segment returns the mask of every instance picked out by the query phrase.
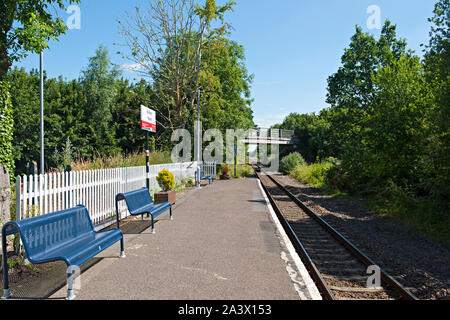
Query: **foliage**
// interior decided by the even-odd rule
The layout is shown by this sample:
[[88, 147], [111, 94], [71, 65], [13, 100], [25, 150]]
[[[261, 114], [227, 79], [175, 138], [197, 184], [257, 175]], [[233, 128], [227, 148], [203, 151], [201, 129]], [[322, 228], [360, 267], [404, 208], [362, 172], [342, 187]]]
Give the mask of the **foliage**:
[[111, 111], [117, 96], [117, 87], [116, 80], [120, 73], [116, 67], [111, 67], [108, 51], [104, 46], [100, 46], [96, 51], [95, 56], [91, 57], [87, 69], [82, 72], [82, 76], [80, 80], [81, 85], [81, 89], [86, 98], [85, 104], [83, 108], [88, 140], [86, 146], [87, 151], [83, 154], [88, 157], [92, 155], [95, 150], [100, 153], [108, 155], [118, 151], [116, 144], [114, 128], [112, 124], [112, 116]]
[[285, 174], [289, 174], [292, 170], [301, 165], [305, 164], [305, 161], [299, 152], [294, 152], [283, 158], [280, 162], [280, 171]]
[[329, 138], [331, 131], [331, 126], [326, 117], [327, 113], [327, 110], [322, 110], [318, 115], [314, 114], [303, 114], [293, 113], [285, 118], [282, 124], [273, 126], [275, 128], [289, 130], [294, 130], [297, 142], [296, 147], [307, 162], [314, 162], [317, 158], [322, 159], [333, 154], [333, 149], [332, 142]]
[[297, 166], [292, 170], [290, 171], [290, 175], [297, 180], [312, 186], [314, 187], [325, 188], [327, 187], [327, 176], [331, 169], [332, 169], [334, 165], [331, 161], [324, 160], [324, 161], [312, 164], [309, 165], [305, 163]]
[[220, 171], [221, 171], [222, 175], [224, 175], [224, 176], [228, 175], [230, 169], [228, 169], [230, 168], [226, 165], [222, 167]]
[[12, 181], [14, 177], [13, 145], [13, 113], [11, 100], [10, 95], [8, 89], [8, 83], [0, 79], [0, 165], [3, 165], [9, 172], [11, 180]]
[[[141, 151], [145, 144], [145, 134], [139, 127], [140, 105], [152, 106], [158, 103], [154, 85], [143, 80], [133, 83], [119, 77], [120, 73], [112, 66], [106, 47], [100, 46], [78, 80], [64, 81], [62, 75], [56, 79], [45, 79], [45, 115], [44, 119], [45, 133], [45, 161], [47, 170], [61, 167], [61, 152], [69, 138], [71, 145], [72, 157], [84, 161], [112, 157], [120, 153], [131, 154]], [[253, 116], [249, 105], [251, 101], [249, 87], [251, 79], [247, 74], [244, 64], [243, 48], [236, 43], [221, 40], [222, 46], [216, 48], [210, 53], [204, 52], [204, 70], [200, 82], [209, 85], [208, 79], [214, 79], [214, 86], [209, 88], [218, 90], [217, 94], [202, 96], [202, 117], [205, 131], [209, 126], [223, 131], [234, 128], [253, 128]], [[8, 80], [11, 85], [11, 97], [15, 124], [14, 129], [13, 152], [16, 168], [16, 175], [25, 172], [26, 163], [39, 159], [40, 152], [39, 127], [39, 75], [35, 69], [28, 73], [22, 69], [14, 68], [8, 73]], [[170, 125], [158, 112], [158, 134], [151, 136], [151, 150], [162, 150], [164, 155], [172, 148], [170, 138], [172, 131], [164, 128]], [[193, 112], [184, 115], [187, 122], [187, 128], [193, 133]], [[172, 162], [164, 156], [165, 163]]]
[[[20, 1], [10, 0], [5, 0], [0, 3], [0, 78], [4, 78], [12, 63], [21, 59], [26, 56], [26, 52], [39, 53], [46, 49], [50, 40], [57, 40], [60, 35], [65, 33], [67, 28], [61, 18], [52, 16], [51, 9], [56, 5], [61, 9], [65, 9], [64, 0], [24, 0]], [[79, 0], [68, 0], [68, 3], [79, 3]]]
[[[224, 20], [224, 15], [233, 9], [234, 1], [227, 2], [222, 6], [217, 6], [214, 0], [206, 0], [204, 6], [195, 5], [193, 1], [187, 0], [178, 1], [174, 0], [153, 1], [149, 2], [149, 8], [137, 8], [134, 14], [127, 13], [125, 19], [119, 21], [120, 29], [130, 53], [126, 56], [137, 65], [137, 72], [151, 81], [149, 93], [151, 100], [147, 105], [157, 111], [159, 129], [156, 135], [157, 144], [169, 146], [172, 132], [176, 129], [189, 129], [192, 133], [197, 113], [197, 105], [201, 103], [201, 111], [204, 130], [213, 128], [221, 130], [237, 128], [253, 128], [253, 116], [249, 106], [251, 102], [249, 88], [253, 76], [249, 76], [243, 62], [244, 58], [243, 48], [227, 38], [230, 27]], [[216, 92], [211, 94], [203, 94], [199, 102], [197, 94], [199, 90]]]
[[254, 174], [254, 170], [252, 167], [252, 166], [245, 164], [238, 164], [236, 170], [236, 176], [234, 176], [234, 171], [233, 173], [233, 177], [236, 178], [246, 178]]
[[249, 75], [244, 63], [245, 61], [244, 48], [234, 41], [230, 41], [224, 38], [214, 40], [202, 56], [202, 71], [200, 74], [200, 82], [202, 90], [214, 91], [216, 93], [210, 94], [205, 94], [201, 96], [201, 118], [203, 127], [219, 129], [223, 132], [227, 129], [250, 129], [254, 127], [253, 118], [253, 113], [249, 105], [254, 101], [250, 98], [250, 85], [253, 79], [253, 75]]
[[[101, 155], [97, 154], [92, 159], [86, 158], [85, 159], [81, 158], [76, 159], [72, 164], [72, 169], [77, 171], [86, 170], [93, 170], [114, 168], [131, 167], [145, 166], [146, 155], [142, 152], [137, 153], [126, 154], [118, 153], [114, 155], [108, 156]], [[171, 158], [171, 154], [167, 152], [159, 151], [155, 151], [150, 153], [149, 162], [150, 165], [167, 164], [172, 163]]]
[[163, 169], [163, 170], [159, 172], [157, 177], [156, 178], [157, 181], [160, 187], [164, 192], [169, 191], [174, 189], [175, 183], [175, 179], [173, 173], [166, 169]]
[[72, 165], [74, 161], [73, 157], [74, 155], [71, 142], [69, 136], [64, 147], [60, 152], [55, 146], [55, 150], [52, 159], [56, 165], [55, 169], [58, 171], [64, 171], [64, 169], [68, 166]]
[[[54, 18], [47, 7], [55, 5], [62, 9], [64, 6], [63, 0], [25, 0], [21, 1], [9, 0], [5, 0], [0, 3], [0, 134], [0, 163], [4, 165], [9, 170], [12, 180], [14, 176], [14, 170], [13, 153], [11, 143], [13, 136], [13, 114], [10, 97], [8, 90], [7, 74], [13, 62], [17, 61], [26, 56], [27, 52], [39, 53], [48, 47], [49, 40], [57, 40], [59, 36], [65, 32], [67, 28], [59, 17]], [[69, 3], [78, 3], [80, 0], [69, 0]]]
[[396, 27], [387, 20], [378, 39], [358, 27], [342, 57], [342, 64], [338, 71], [329, 77], [327, 101], [331, 106], [317, 114], [306, 115], [290, 114], [278, 128], [295, 130], [299, 141], [297, 147], [308, 161], [320, 160], [330, 156], [340, 159], [332, 164], [323, 161], [309, 166], [299, 166], [291, 173], [297, 178], [335, 193], [342, 193], [367, 197], [372, 203], [372, 207], [393, 217], [401, 219], [427, 235], [448, 239], [450, 179], [450, 134], [449, 130], [450, 116], [450, 62], [449, 51], [450, 9], [449, 0], [440, 0], [436, 3], [433, 17], [428, 20], [432, 23], [429, 43], [426, 47], [424, 58], [420, 58], [406, 48], [406, 41], [396, 37]]
[[154, 81], [154, 90], [156, 102], [153, 106], [164, 119], [161, 123], [164, 129], [172, 129], [184, 128], [189, 118], [184, 115], [194, 110], [196, 94], [199, 87], [199, 75], [201, 67], [202, 51], [215, 36], [226, 33], [226, 23], [214, 29], [210, 29], [213, 22], [218, 19], [222, 21], [224, 13], [231, 9], [232, 3], [228, 3], [223, 6], [216, 6], [215, 1], [206, 1], [204, 6], [195, 6], [193, 1], [185, 0], [180, 1], [174, 0], [149, 1], [148, 8], [141, 8], [137, 7], [134, 15], [128, 13], [123, 21], [118, 20], [121, 33], [130, 52], [127, 57], [139, 65], [138, 72]]

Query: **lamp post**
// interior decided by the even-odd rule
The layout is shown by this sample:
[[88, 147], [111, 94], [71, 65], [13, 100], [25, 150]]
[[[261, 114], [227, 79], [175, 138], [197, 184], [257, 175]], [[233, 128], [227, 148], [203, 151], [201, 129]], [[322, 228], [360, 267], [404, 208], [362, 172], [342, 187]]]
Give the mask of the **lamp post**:
[[45, 173], [44, 156], [44, 89], [43, 68], [43, 51], [41, 51], [40, 56], [40, 123], [41, 127], [40, 132], [40, 153], [41, 159], [40, 164], [41, 172], [39, 173], [43, 174]]
[[201, 132], [200, 111], [200, 106], [201, 94], [204, 93], [216, 93], [216, 91], [201, 91], [199, 88], [198, 93], [198, 100], [197, 121], [197, 162], [198, 160], [197, 167], [197, 188], [200, 188], [200, 177], [201, 177], [200, 173], [200, 169], [201, 153], [202, 147], [201, 140]]

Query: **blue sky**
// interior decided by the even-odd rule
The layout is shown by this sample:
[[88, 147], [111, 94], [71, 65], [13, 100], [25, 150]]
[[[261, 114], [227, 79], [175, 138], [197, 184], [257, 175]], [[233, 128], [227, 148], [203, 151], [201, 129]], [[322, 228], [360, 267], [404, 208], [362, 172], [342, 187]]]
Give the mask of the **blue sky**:
[[[302, 113], [318, 112], [325, 107], [327, 78], [339, 69], [342, 52], [348, 45], [357, 25], [378, 37], [380, 30], [367, 28], [367, 21], [371, 14], [366, 13], [368, 6], [375, 5], [379, 7], [382, 23], [386, 19], [397, 25], [398, 36], [406, 39], [409, 48], [422, 55], [420, 44], [427, 43], [430, 25], [426, 19], [433, 15], [434, 0], [287, 0], [280, 1], [265, 0], [235, 0], [234, 12], [229, 13], [225, 18], [234, 28], [231, 38], [245, 47], [247, 70], [255, 76], [252, 88], [254, 119], [259, 126], [266, 127], [282, 121], [286, 115], [293, 112]], [[81, 28], [70, 30], [59, 41], [50, 43], [50, 49], [45, 51], [45, 69], [50, 77], [56, 77], [60, 75], [69, 80], [79, 77], [81, 69], [87, 66], [89, 57], [94, 55], [96, 48], [101, 44], [108, 47], [113, 62], [119, 65], [131, 64], [115, 53], [123, 48], [113, 44], [124, 42], [119, 34], [116, 19], [124, 16], [125, 11], [132, 12], [135, 5], [142, 6], [147, 0], [83, 0], [80, 5], [81, 19]], [[39, 67], [39, 55], [31, 55], [16, 65], [29, 69]], [[129, 71], [124, 71], [124, 76], [132, 79], [138, 76]], [[71, 15], [61, 11], [60, 16], [66, 21]], [[224, 0], [217, 0], [217, 4], [223, 4]]]

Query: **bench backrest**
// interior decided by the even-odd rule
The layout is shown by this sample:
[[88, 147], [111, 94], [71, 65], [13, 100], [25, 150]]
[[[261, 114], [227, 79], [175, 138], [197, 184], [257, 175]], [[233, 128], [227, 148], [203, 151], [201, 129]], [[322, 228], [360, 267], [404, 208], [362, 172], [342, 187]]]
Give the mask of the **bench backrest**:
[[138, 190], [137, 190], [122, 194], [122, 195], [126, 202], [127, 203], [128, 209], [131, 213], [140, 209], [143, 207], [153, 203], [153, 201], [147, 188], [143, 188]]
[[94, 232], [94, 228], [91, 221], [88, 210], [83, 206], [77, 206], [77, 207], [36, 217], [16, 222], [21, 234], [22, 240], [28, 255], [32, 257], [33, 255], [53, 249], [71, 241], [83, 235]]

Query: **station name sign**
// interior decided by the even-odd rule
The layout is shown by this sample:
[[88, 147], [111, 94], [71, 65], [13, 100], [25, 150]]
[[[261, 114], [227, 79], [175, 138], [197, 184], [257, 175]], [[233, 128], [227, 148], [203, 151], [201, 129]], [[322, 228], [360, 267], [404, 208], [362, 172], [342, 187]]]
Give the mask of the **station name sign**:
[[141, 106], [141, 129], [155, 133], [156, 133], [156, 112], [142, 105]]

